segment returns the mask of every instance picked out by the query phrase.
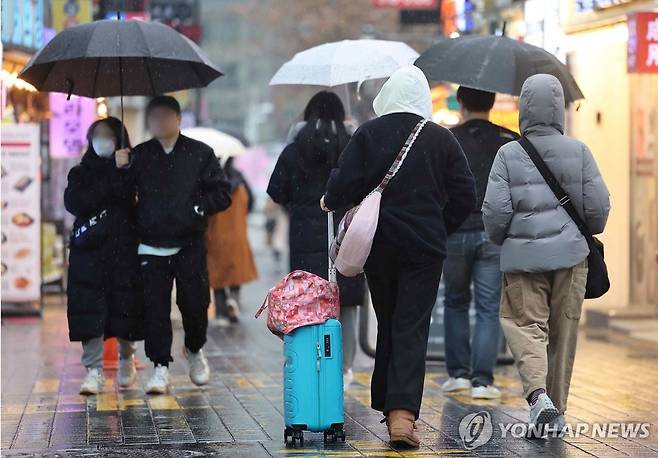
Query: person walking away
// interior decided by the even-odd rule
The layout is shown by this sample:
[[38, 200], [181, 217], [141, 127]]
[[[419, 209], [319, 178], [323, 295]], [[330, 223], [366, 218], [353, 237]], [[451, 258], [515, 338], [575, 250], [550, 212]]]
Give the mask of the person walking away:
[[210, 285], [214, 292], [217, 318], [220, 325], [225, 326], [239, 322], [240, 308], [240, 291], [241, 285], [257, 279], [257, 272], [247, 233], [247, 219], [253, 204], [253, 197], [250, 189], [242, 173], [233, 167], [233, 157], [225, 158], [223, 170], [230, 184], [230, 189], [232, 205], [225, 211], [210, 217], [206, 237], [208, 255], [207, 259]]
[[176, 302], [181, 312], [185, 337], [184, 353], [190, 365], [190, 378], [195, 385], [205, 385], [209, 380], [209, 367], [202, 350], [205, 343], [208, 320], [207, 309], [210, 302], [210, 293], [206, 260], [205, 233], [208, 217], [229, 207], [231, 203], [230, 186], [211, 148], [205, 144], [182, 135], [180, 131], [181, 114], [178, 102], [171, 96], [157, 96], [150, 101], [146, 111], [148, 127], [154, 138], [135, 147], [131, 165], [127, 151], [116, 155], [116, 164], [127, 183], [132, 182], [138, 193], [137, 222], [141, 242], [138, 249], [144, 285], [145, 317], [145, 351], [156, 368], [146, 386], [147, 393], [158, 394], [167, 392], [169, 384], [168, 363], [173, 360], [171, 355], [172, 331], [170, 316], [173, 281], [176, 280]]
[[[519, 370], [526, 399], [530, 406], [530, 423], [541, 427], [565, 412], [576, 347], [578, 325], [586, 288], [588, 245], [578, 228], [562, 207], [524, 149], [518, 142], [510, 142], [500, 149], [494, 161], [483, 205], [483, 219], [487, 233], [494, 243], [501, 245], [501, 268], [504, 273], [500, 315], [502, 328]], [[564, 135], [565, 101], [561, 84], [553, 75], [539, 74], [525, 80], [520, 97], [520, 128], [522, 135], [531, 142], [565, 191], [593, 234], [604, 231], [610, 208], [609, 194], [592, 154], [584, 143]]]
[[[80, 394], [93, 395], [103, 391], [104, 379], [102, 363], [104, 338], [118, 337], [120, 355], [117, 384], [124, 389], [135, 383], [136, 371], [134, 362], [135, 342], [143, 339], [143, 302], [137, 252], [138, 240], [134, 217], [135, 195], [130, 189], [122, 186], [114, 164], [114, 156], [123, 133], [125, 145], [130, 145], [128, 134], [120, 120], [111, 117], [94, 122], [89, 128], [87, 134], [88, 147], [79, 164], [70, 170], [64, 196], [65, 208], [77, 218], [73, 227], [90, 229], [88, 235], [94, 231], [96, 237], [85, 245], [72, 241], [69, 258], [67, 297], [67, 313], [70, 341], [81, 341], [83, 350], [82, 363], [88, 371], [80, 388]], [[90, 218], [96, 227], [90, 227]]]
[[[414, 428], [421, 406], [430, 321], [446, 253], [446, 237], [457, 230], [474, 208], [476, 203], [474, 180], [463, 152], [453, 134], [432, 122], [427, 122], [417, 137], [398, 172], [391, 180], [382, 194], [378, 226], [365, 270], [377, 319], [377, 339], [375, 364], [371, 385], [372, 408], [384, 412], [392, 445], [417, 447], [420, 442]], [[358, 204], [381, 182], [411, 133], [420, 121], [432, 119], [432, 105], [429, 84], [421, 70], [413, 65], [398, 70], [388, 79], [375, 99], [373, 105], [377, 118], [363, 124], [349, 142], [329, 180], [321, 205], [326, 211]]]
[[[446, 364], [449, 378], [442, 386], [443, 391], [449, 393], [470, 390], [473, 398], [491, 399], [500, 398], [500, 391], [494, 385], [493, 371], [497, 358], [500, 336], [499, 311], [501, 278], [499, 254], [501, 249], [489, 240], [484, 230], [481, 209], [492, 164], [499, 148], [508, 142], [519, 138], [516, 133], [490, 122], [489, 117], [495, 101], [495, 93], [488, 92], [461, 86], [456, 93], [461, 110], [462, 124], [450, 129], [459, 142], [467, 158], [476, 183], [477, 205], [467, 219], [447, 240], [447, 255], [444, 265], [444, 313]], [[476, 319], [474, 334], [470, 335], [469, 310], [472, 298], [471, 284], [473, 288]]]
[[[290, 270], [304, 270], [328, 279], [328, 250], [327, 217], [317, 205], [324, 192], [329, 175], [350, 137], [344, 125], [345, 113], [342, 103], [336, 94], [323, 90], [310, 99], [305, 111], [306, 122], [297, 135], [294, 141], [285, 147], [278, 160], [269, 182], [267, 192], [274, 201], [288, 208], [290, 216], [289, 236], [290, 246]], [[348, 278], [338, 274], [341, 307], [340, 318], [343, 330], [344, 389], [348, 388], [353, 378], [352, 368], [356, 352], [356, 332], [357, 306], [363, 303], [365, 296], [364, 275]], [[345, 206], [337, 209], [334, 221], [336, 226], [349, 207]]]

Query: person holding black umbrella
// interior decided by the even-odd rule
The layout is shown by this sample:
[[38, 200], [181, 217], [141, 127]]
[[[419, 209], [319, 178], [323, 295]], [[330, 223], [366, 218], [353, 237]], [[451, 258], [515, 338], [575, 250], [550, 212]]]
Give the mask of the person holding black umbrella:
[[88, 371], [80, 387], [80, 394], [91, 395], [100, 393], [104, 386], [103, 363], [103, 344], [105, 338], [118, 337], [120, 358], [117, 382], [123, 388], [131, 386], [136, 378], [134, 359], [135, 341], [143, 339], [143, 302], [137, 252], [138, 239], [134, 219], [135, 194], [122, 184], [113, 162], [122, 135], [127, 146], [131, 143], [120, 119], [109, 117], [92, 123], [87, 132], [88, 147], [79, 164], [70, 170], [64, 196], [64, 203], [67, 210], [76, 217], [70, 241], [70, 248], [67, 293], [67, 313], [70, 341], [81, 341], [83, 351], [82, 362]]
[[133, 148], [132, 159], [126, 150], [116, 153], [116, 166], [123, 171], [127, 186], [133, 185], [138, 193], [137, 222], [141, 243], [138, 249], [144, 286], [145, 314], [145, 351], [156, 368], [145, 389], [151, 394], [160, 394], [168, 392], [169, 380], [168, 364], [171, 360], [172, 331], [170, 317], [172, 287], [175, 278], [177, 289], [177, 304], [181, 312], [185, 334], [185, 345], [183, 351], [190, 365], [190, 378], [195, 385], [203, 385], [209, 382], [209, 367], [202, 350], [206, 340], [208, 306], [210, 302], [205, 242], [204, 237], [208, 216], [228, 208], [231, 203], [230, 186], [213, 151], [208, 145], [180, 134], [181, 110], [175, 98], [168, 96], [157, 96], [147, 106], [147, 124], [154, 138]]
[[[499, 257], [501, 249], [491, 242], [484, 231], [481, 209], [492, 164], [499, 148], [508, 142], [519, 138], [516, 133], [490, 122], [489, 116], [495, 102], [496, 93], [460, 86], [457, 92], [457, 99], [461, 107], [462, 124], [451, 129], [465, 153], [476, 182], [477, 206], [458, 230], [447, 239], [447, 255], [444, 267], [445, 297], [445, 330], [446, 364], [449, 378], [442, 386], [443, 391], [448, 393], [469, 390], [473, 398], [492, 399], [500, 398], [500, 392], [493, 384], [493, 372], [499, 347], [500, 327], [498, 318], [501, 277]], [[475, 332], [470, 336], [469, 310], [471, 301], [471, 284], [473, 284], [476, 319]]]

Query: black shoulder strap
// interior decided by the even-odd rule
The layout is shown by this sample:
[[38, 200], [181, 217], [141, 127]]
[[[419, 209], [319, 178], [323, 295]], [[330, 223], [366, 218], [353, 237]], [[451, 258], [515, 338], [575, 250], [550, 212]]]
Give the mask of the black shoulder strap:
[[573, 205], [569, 196], [562, 187], [547, 165], [541, 157], [532, 143], [523, 135], [518, 141], [531, 159], [562, 207], [576, 224], [579, 230], [586, 239], [589, 245], [593, 247], [594, 240], [592, 235], [581, 217]]

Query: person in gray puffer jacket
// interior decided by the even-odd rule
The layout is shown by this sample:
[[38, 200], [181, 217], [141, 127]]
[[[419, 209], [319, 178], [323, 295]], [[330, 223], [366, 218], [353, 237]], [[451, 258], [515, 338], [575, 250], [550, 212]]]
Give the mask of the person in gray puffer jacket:
[[[565, 411], [576, 345], [577, 329], [586, 287], [588, 244], [576, 225], [562, 207], [528, 155], [518, 142], [510, 142], [500, 148], [492, 166], [482, 211], [486, 232], [494, 243], [501, 245], [501, 269], [504, 273], [500, 312], [501, 325], [520, 372], [526, 398], [531, 406], [530, 422], [539, 425], [551, 422]], [[553, 75], [539, 74], [526, 79], [520, 97], [520, 131], [532, 144], [565, 190], [592, 233], [597, 234], [604, 230], [610, 209], [609, 193], [590, 150], [581, 142], [564, 134], [565, 103], [562, 86]]]

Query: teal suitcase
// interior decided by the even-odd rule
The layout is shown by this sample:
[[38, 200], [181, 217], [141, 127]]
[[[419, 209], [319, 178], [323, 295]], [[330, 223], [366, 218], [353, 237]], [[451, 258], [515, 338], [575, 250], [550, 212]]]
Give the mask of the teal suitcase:
[[[283, 442], [303, 445], [303, 431], [324, 432], [324, 440], [345, 441], [343, 401], [343, 369], [342, 333], [340, 321], [334, 319], [330, 319], [323, 323], [301, 327], [284, 336], [284, 354], [285, 360], [283, 373], [285, 434]], [[328, 213], [328, 224], [329, 246], [333, 237], [333, 215]], [[335, 267], [329, 259], [329, 281], [336, 281]]]
[[342, 338], [340, 321], [332, 319], [322, 324], [301, 327], [284, 337], [284, 411], [285, 422], [284, 441], [291, 439], [293, 446], [298, 440], [303, 446], [303, 431], [324, 432], [324, 440], [345, 440], [343, 404]]

